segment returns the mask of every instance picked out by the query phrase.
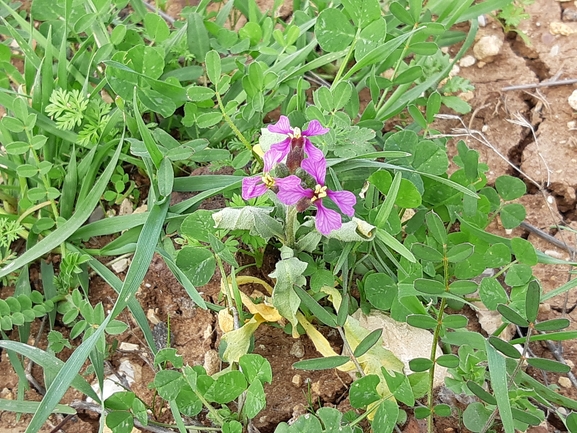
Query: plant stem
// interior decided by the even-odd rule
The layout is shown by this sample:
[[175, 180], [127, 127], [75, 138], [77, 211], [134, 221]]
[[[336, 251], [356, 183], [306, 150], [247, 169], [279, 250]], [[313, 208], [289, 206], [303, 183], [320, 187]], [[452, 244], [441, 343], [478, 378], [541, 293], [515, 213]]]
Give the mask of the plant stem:
[[345, 57], [342, 62], [338, 71], [331, 85], [330, 90], [332, 91], [340, 81], [341, 77], [342, 76], [350, 58], [354, 51], [358, 37], [360, 33], [360, 29], [358, 29], [356, 34], [353, 40]]
[[344, 332], [342, 327], [338, 326], [337, 329], [340, 335], [343, 342], [344, 348], [348, 351], [352, 361], [357, 369], [362, 378], [366, 375], [364, 371], [358, 362], [357, 358], [354, 356], [354, 352], [350, 346], [346, 338], [346, 336]]
[[[433, 393], [434, 385], [436, 352], [443, 321], [444, 310], [446, 306], [446, 298], [442, 298], [437, 317], [437, 324], [434, 331], [430, 358], [432, 362], [432, 365], [429, 371], [429, 387], [427, 399], [427, 406], [430, 412], [427, 418], [427, 429], [428, 433], [434, 433], [434, 413], [433, 415], [434, 397]], [[443, 244], [443, 263], [445, 291], [449, 292], [449, 271], [448, 266], [449, 264], [447, 256], [447, 246]]]
[[252, 151], [252, 147], [250, 143], [244, 136], [236, 126], [232, 120], [225, 111], [223, 103], [217, 88], [215, 92], [219, 108], [226, 122], [235, 134], [237, 136], [247, 149]]
[[294, 249], [295, 245], [295, 224], [298, 212], [295, 206], [288, 206], [286, 214], [285, 235], [286, 245], [290, 248]]

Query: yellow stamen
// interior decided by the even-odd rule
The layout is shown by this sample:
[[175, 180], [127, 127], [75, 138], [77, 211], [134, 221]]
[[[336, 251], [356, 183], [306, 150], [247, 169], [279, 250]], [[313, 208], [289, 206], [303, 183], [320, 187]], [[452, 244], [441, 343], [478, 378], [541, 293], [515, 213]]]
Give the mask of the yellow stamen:
[[318, 183], [315, 187], [314, 195], [311, 199], [311, 203], [314, 203], [317, 199], [321, 199], [327, 196], [327, 188], [326, 186], [322, 186]]
[[261, 178], [262, 182], [269, 188], [272, 188], [275, 184], [275, 182], [274, 178], [271, 177], [269, 173], [264, 173], [262, 177]]

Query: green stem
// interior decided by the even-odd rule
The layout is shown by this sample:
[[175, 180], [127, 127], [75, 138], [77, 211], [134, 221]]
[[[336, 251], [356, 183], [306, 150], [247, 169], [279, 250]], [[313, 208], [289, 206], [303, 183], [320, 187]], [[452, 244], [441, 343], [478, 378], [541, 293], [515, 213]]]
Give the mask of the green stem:
[[[428, 433], [434, 433], [433, 415], [434, 399], [433, 391], [434, 387], [436, 352], [442, 327], [444, 311], [446, 304], [446, 298], [442, 298], [437, 317], [437, 324], [434, 331], [430, 358], [432, 362], [432, 365], [429, 371], [429, 386], [427, 400], [427, 406], [430, 412], [427, 418], [427, 429]], [[447, 257], [447, 245], [443, 245], [444, 255], [443, 259], [445, 291], [449, 292], [449, 271], [448, 267], [449, 263]]]
[[248, 150], [252, 150], [252, 147], [250, 143], [244, 136], [236, 126], [230, 117], [229, 117], [224, 108], [225, 108], [217, 88], [215, 92], [219, 108], [226, 122], [240, 140]]
[[330, 90], [332, 91], [340, 81], [341, 77], [342, 76], [350, 58], [354, 51], [358, 37], [360, 33], [360, 29], [358, 29], [357, 33], [354, 38], [345, 57], [342, 62], [338, 71], [331, 85]]
[[287, 208], [285, 230], [285, 235], [286, 245], [290, 248], [294, 249], [295, 245], [295, 225], [297, 217], [298, 212], [295, 206], [289, 206]]

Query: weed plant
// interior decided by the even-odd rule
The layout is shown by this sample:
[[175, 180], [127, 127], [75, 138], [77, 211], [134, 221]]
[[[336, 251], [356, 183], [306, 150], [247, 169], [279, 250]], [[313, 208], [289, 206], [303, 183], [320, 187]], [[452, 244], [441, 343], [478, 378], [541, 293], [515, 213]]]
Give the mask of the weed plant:
[[[17, 400], [0, 400], [0, 409], [33, 415], [26, 432], [37, 432], [52, 413], [74, 414], [76, 409], [60, 401], [71, 386], [92, 399], [105, 424], [116, 433], [130, 432], [132, 427], [212, 430], [241, 433], [267, 404], [264, 384], [275, 380], [267, 360], [250, 352], [256, 327], [276, 322], [295, 338], [307, 333], [323, 357], [296, 363], [298, 369], [339, 368], [356, 376], [348, 395], [354, 411], [344, 414], [330, 407], [275, 428], [277, 432], [360, 432], [359, 423], [367, 418], [374, 432], [391, 432], [410, 415], [428, 420], [428, 432], [434, 432], [434, 417], [457, 416], [473, 432], [526, 430], [554, 413], [571, 431], [577, 431], [577, 404], [524, 373], [524, 365], [564, 374], [570, 370], [564, 363], [528, 356], [531, 341], [575, 339], [567, 320], [537, 321], [539, 303], [574, 288], [574, 280], [545, 295], [531, 270], [538, 263], [566, 263], [539, 252], [525, 239], [499, 237], [485, 230], [495, 218], [511, 230], [525, 219], [525, 209], [515, 201], [527, 191], [522, 180], [504, 175], [489, 186], [478, 153], [459, 141], [450, 171], [446, 139], [434, 138], [433, 119], [443, 109], [466, 113], [471, 107], [457, 96], [472, 85], [458, 76], [445, 81], [455, 63], [473, 43], [479, 15], [511, 9], [511, 0], [398, 0], [295, 1], [290, 19], [278, 19], [279, 1], [263, 12], [254, 1], [202, 2], [184, 9], [176, 22], [148, 9], [141, 0], [34, 1], [28, 11], [0, 0], [0, 103], [7, 113], [0, 122], [0, 278], [15, 291], [0, 300], [1, 344], [20, 379]], [[158, 347], [136, 294], [155, 253], [163, 259], [198, 307], [217, 311], [222, 336], [219, 354], [227, 367], [211, 376], [200, 366], [186, 365], [175, 349]], [[155, 377], [151, 385], [161, 402], [150, 408], [130, 389], [103, 399], [80, 374], [87, 360], [102, 390], [105, 360], [116, 347], [108, 335], [120, 335], [128, 327], [117, 318], [127, 308], [140, 328], [154, 358]], [[359, 309], [365, 314], [382, 312], [397, 322], [429, 330], [434, 338], [430, 356], [411, 360], [408, 370], [383, 343], [380, 330], [368, 332], [352, 314]], [[504, 324], [489, 337], [469, 330], [462, 309], [476, 301], [501, 315]], [[462, 412], [434, 400], [434, 372], [442, 366], [451, 373], [444, 386], [475, 401]], [[280, 251], [270, 282], [239, 274], [238, 254], [249, 256], [261, 267], [267, 247]], [[41, 402], [24, 400], [26, 361], [43, 367], [46, 392]], [[95, 272], [119, 294], [110, 312], [91, 299], [89, 272]], [[143, 195], [133, 173], [147, 179], [146, 212], [117, 216], [109, 211], [127, 199], [136, 207]], [[47, 350], [29, 345], [30, 324], [43, 317], [49, 330]], [[223, 303], [207, 303], [197, 289], [210, 281], [219, 268]], [[133, 256], [123, 281], [96, 258]], [[346, 351], [337, 355], [317, 329], [330, 326], [340, 333]], [[223, 194], [228, 206], [216, 211], [198, 209], [205, 199]], [[507, 342], [501, 335], [508, 323], [528, 330], [525, 336]], [[262, 285], [264, 298], [252, 299], [238, 288], [249, 283]], [[97, 249], [86, 248], [85, 240], [112, 234], [115, 240]], [[213, 170], [227, 166], [230, 174], [188, 175], [194, 168], [207, 166]], [[161, 407], [170, 407], [174, 423], [159, 426], [155, 419]], [[195, 192], [193, 197], [171, 205], [172, 192]], [[41, 288], [30, 284], [31, 266], [41, 271]], [[202, 412], [213, 426], [200, 429], [194, 422]], [[65, 363], [54, 355], [65, 347], [74, 349]], [[444, 53], [443, 47], [461, 44], [455, 58]], [[70, 329], [68, 339], [55, 329], [57, 321]], [[105, 217], [98, 220], [96, 208], [103, 207]], [[383, 133], [385, 123], [398, 125]], [[59, 267], [46, 257], [59, 257]]]

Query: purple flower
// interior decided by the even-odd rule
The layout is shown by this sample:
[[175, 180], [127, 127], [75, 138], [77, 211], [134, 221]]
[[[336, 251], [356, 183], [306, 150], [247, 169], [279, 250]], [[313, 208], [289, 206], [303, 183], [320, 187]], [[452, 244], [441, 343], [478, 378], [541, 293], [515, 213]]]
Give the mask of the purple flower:
[[296, 205], [298, 211], [303, 211], [311, 205], [316, 206], [317, 210], [315, 224], [318, 231], [322, 234], [327, 235], [332, 231], [340, 228], [342, 224], [341, 217], [338, 212], [327, 208], [322, 203], [323, 199], [327, 197], [333, 201], [339, 208], [341, 212], [351, 217], [354, 215], [354, 206], [356, 202], [354, 194], [348, 191], [330, 191], [324, 184], [326, 172], [326, 160], [323, 158], [319, 160], [314, 160], [310, 157], [302, 161], [302, 168], [312, 175], [317, 183], [314, 190], [309, 188], [306, 189], [302, 187], [300, 178], [294, 175], [284, 178], [276, 180], [276, 185], [280, 188], [277, 196], [282, 203], [289, 205]]
[[268, 173], [263, 173], [263, 176], [246, 177], [242, 179], [242, 198], [245, 200], [263, 195], [268, 189], [274, 188], [276, 183], [275, 179], [271, 177]]
[[324, 158], [322, 151], [315, 147], [307, 137], [326, 134], [330, 129], [322, 127], [320, 123], [316, 120], [311, 121], [307, 129], [303, 131], [296, 127], [291, 127], [289, 120], [286, 116], [281, 116], [278, 122], [274, 125], [270, 125], [266, 128], [271, 132], [287, 135], [287, 138], [281, 142], [272, 145], [270, 149], [264, 154], [264, 172], [269, 171], [278, 163], [287, 157], [287, 165], [292, 172], [298, 168], [306, 153], [308, 157], [314, 160], [318, 160]]

